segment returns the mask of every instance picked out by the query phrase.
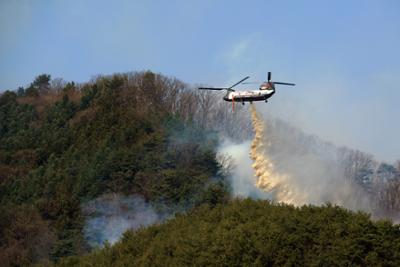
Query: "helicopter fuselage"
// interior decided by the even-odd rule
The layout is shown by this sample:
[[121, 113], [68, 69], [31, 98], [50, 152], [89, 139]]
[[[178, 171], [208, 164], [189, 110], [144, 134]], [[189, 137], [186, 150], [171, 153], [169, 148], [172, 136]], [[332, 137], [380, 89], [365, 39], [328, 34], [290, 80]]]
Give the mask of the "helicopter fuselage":
[[267, 102], [267, 99], [271, 97], [275, 92], [275, 84], [293, 86], [296, 84], [291, 83], [271, 81], [271, 72], [268, 72], [268, 81], [264, 82], [260, 85], [259, 90], [236, 91], [232, 88], [242, 83], [250, 77], [247, 76], [238, 82], [229, 87], [200, 87], [197, 89], [204, 90], [216, 90], [218, 91], [223, 90], [227, 90], [226, 94], [223, 98], [225, 101], [232, 102], [232, 108], [234, 111], [234, 102], [241, 102], [244, 106], [245, 102], [259, 101], [263, 101]]
[[225, 101], [232, 102], [242, 102], [242, 103], [246, 102], [261, 101], [265, 101], [269, 98], [275, 93], [275, 89], [269, 89], [265, 90], [258, 90], [238, 91], [232, 91], [227, 93], [223, 98]]

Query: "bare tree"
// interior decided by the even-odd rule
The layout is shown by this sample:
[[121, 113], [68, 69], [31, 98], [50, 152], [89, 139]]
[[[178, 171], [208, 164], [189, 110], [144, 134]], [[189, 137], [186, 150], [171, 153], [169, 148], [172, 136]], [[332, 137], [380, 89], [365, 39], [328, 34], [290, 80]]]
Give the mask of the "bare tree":
[[51, 80], [50, 85], [51, 90], [57, 93], [58, 94], [60, 94], [65, 86], [66, 86], [67, 82], [61, 78], [56, 78]]

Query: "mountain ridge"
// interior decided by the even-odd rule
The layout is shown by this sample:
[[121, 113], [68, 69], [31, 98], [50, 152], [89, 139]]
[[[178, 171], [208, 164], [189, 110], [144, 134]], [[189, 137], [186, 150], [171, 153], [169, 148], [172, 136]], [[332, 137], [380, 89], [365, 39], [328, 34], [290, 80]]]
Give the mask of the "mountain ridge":
[[[52, 81], [49, 74], [41, 74], [26, 88], [21, 87], [15, 91], [6, 91], [0, 95], [0, 248], [0, 259], [5, 266], [26, 265], [37, 263], [45, 265], [60, 261], [65, 257], [85, 254], [92, 250], [85, 234], [85, 228], [91, 218], [107, 217], [107, 211], [102, 215], [100, 211], [85, 213], [84, 208], [87, 204], [111, 194], [120, 194], [125, 197], [138, 196], [156, 212], [169, 214], [182, 213], [205, 206], [212, 210], [216, 206], [232, 205], [232, 193], [229, 164], [220, 161], [217, 156], [217, 148], [226, 136], [239, 143], [253, 134], [245, 107], [238, 106], [234, 112], [211, 92], [200, 92], [175, 78], [146, 71], [97, 77], [88, 83], [78, 84], [57, 79]], [[395, 211], [399, 208], [396, 196], [399, 188], [397, 182], [391, 187], [379, 188], [384, 204]], [[361, 167], [350, 168], [354, 173], [371, 163], [363, 154], [349, 153]], [[397, 169], [390, 165], [386, 169]], [[125, 206], [117, 207], [125, 210]]]

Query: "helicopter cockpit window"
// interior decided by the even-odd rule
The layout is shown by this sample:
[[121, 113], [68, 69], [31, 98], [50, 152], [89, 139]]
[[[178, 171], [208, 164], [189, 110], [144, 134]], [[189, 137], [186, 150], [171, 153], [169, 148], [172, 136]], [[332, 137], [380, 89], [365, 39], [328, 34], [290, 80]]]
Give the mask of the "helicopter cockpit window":
[[264, 90], [268, 89], [268, 84], [264, 83], [260, 86], [260, 89]]

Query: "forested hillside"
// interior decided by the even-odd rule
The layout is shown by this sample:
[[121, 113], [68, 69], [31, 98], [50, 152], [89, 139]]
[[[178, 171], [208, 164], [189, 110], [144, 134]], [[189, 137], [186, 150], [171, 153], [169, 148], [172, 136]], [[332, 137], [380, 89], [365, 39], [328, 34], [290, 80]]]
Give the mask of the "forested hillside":
[[267, 201], [237, 200], [225, 205], [219, 205], [213, 208], [205, 206], [196, 209], [188, 214], [179, 216], [161, 225], [156, 225], [136, 231], [126, 232], [122, 240], [112, 247], [108, 246], [87, 256], [67, 259], [61, 262], [58, 266], [400, 266], [400, 228], [386, 221], [372, 222], [366, 214], [349, 212], [339, 207], [329, 205], [321, 207], [307, 206], [296, 208], [292, 206], [271, 204]]
[[[374, 265], [380, 262], [395, 266], [399, 264], [400, 239], [398, 226], [382, 221], [374, 223], [364, 214], [356, 214], [334, 206], [298, 208], [259, 201], [236, 201], [231, 189], [232, 182], [228, 167], [232, 168], [232, 161], [216, 153], [222, 137], [239, 143], [252, 135], [249, 113], [239, 104], [234, 111], [212, 92], [201, 92], [176, 79], [147, 71], [96, 77], [87, 83], [77, 84], [41, 74], [25, 88], [3, 92], [0, 97], [0, 261], [2, 266], [17, 266], [59, 263], [63, 265], [107, 266], [139, 264], [178, 265], [232, 265], [256, 263], [267, 265], [280, 265], [293, 262], [310, 265]], [[382, 210], [385, 215], [398, 214], [400, 209], [400, 167], [387, 164], [380, 164], [362, 152], [341, 148], [340, 158], [347, 181], [357, 183], [363, 188], [360, 192], [373, 200], [377, 210]], [[269, 118], [270, 131], [268, 138], [277, 142], [272, 158], [282, 158], [282, 143], [289, 144], [287, 152], [293, 157], [306, 160], [312, 157], [322, 158], [335, 149], [325, 149], [326, 144]], [[91, 222], [98, 228], [105, 228], [95, 219], [111, 217], [118, 213], [123, 224], [135, 204], [143, 210], [145, 225], [171, 218], [166, 224], [126, 233], [122, 242], [91, 253], [94, 245], [101, 244], [105, 238], [87, 229]], [[132, 228], [130, 220], [126, 228]], [[327, 169], [321, 168], [322, 176]]]
[[189, 89], [186, 85], [178, 80], [149, 72], [141, 72], [94, 78], [91, 82], [78, 85], [58, 79], [52, 81], [50, 75], [40, 75], [26, 88], [20, 88], [16, 91], [7, 91], [2, 94], [0, 100], [0, 260], [3, 266], [53, 261], [65, 256], [81, 254], [90, 250], [83, 234], [84, 218], [81, 205], [103, 194], [112, 193], [141, 196], [145, 201], [165, 209], [178, 207], [182, 210], [205, 203], [212, 205], [226, 201], [228, 197], [228, 188], [220, 165], [216, 159], [215, 148], [219, 138], [205, 125], [211, 122], [203, 114], [209, 114], [207, 103], [210, 99]]

